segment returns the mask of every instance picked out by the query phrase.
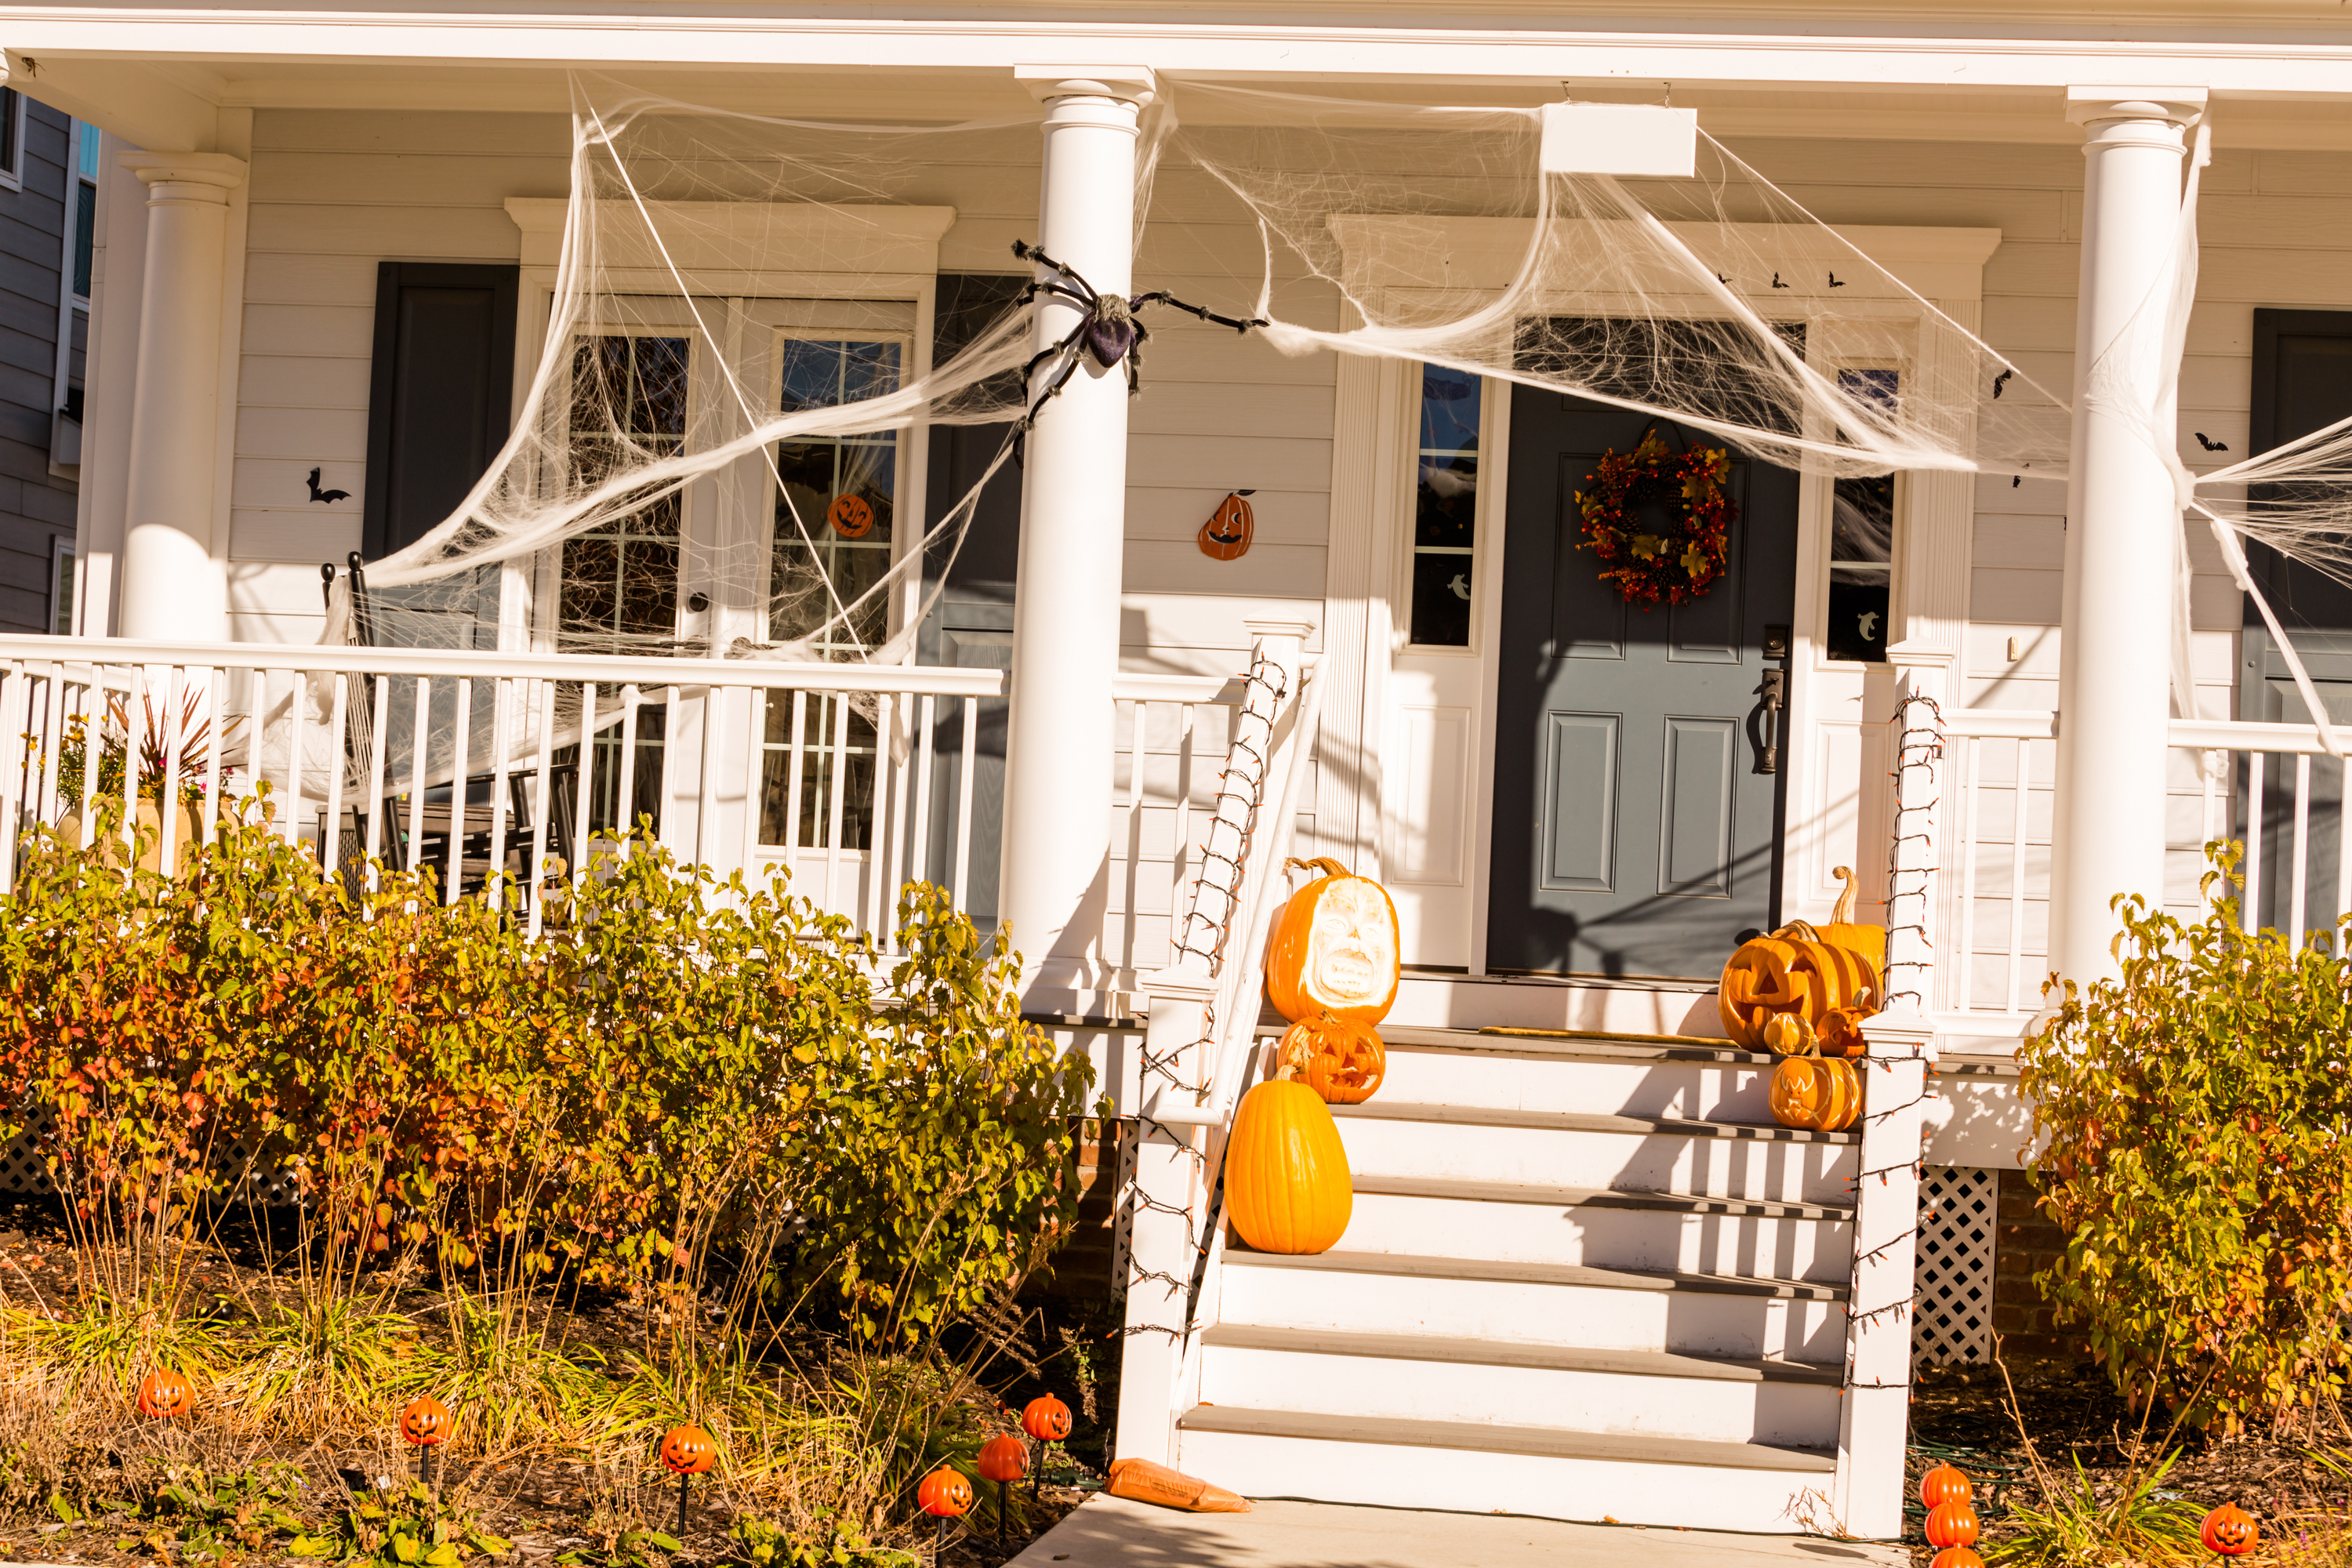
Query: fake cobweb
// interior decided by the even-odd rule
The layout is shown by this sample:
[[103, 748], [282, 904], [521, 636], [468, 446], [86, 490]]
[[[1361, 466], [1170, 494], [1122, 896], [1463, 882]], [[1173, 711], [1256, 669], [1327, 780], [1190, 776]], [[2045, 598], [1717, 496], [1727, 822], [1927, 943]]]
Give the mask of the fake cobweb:
[[[1092, 296], [1085, 280], [1014, 253], [1031, 225], [982, 214], [1034, 212], [1039, 136], [1034, 116], [940, 126], [818, 123], [713, 110], [583, 78], [576, 89], [570, 194], [536, 358], [512, 435], [469, 495], [425, 536], [332, 585], [329, 640], [791, 660], [906, 661], [987, 484], [1018, 462], [1024, 426], [1066, 374], [1127, 374], [1148, 398], [1150, 309], [1137, 301], [1143, 338], [1119, 365], [1129, 301], [1102, 300], [1087, 336], [1041, 344], [1027, 279]], [[1685, 172], [1643, 177], [1580, 172], [1578, 107], [1432, 109], [1186, 84], [1145, 112], [1139, 160], [1137, 289], [1153, 291], [1152, 268], [1228, 279], [1218, 297], [1190, 300], [1296, 354], [1341, 353], [1431, 363], [1643, 413], [1763, 461], [1837, 477], [1932, 470], [2063, 483], [2072, 409], [1937, 300], [1933, 280], [1870, 230], [1831, 227], [1699, 128]], [[2195, 279], [2195, 177], [2206, 143], [2189, 161], [2171, 281], [2089, 367], [2086, 397], [2143, 435], [2250, 594], [2241, 542], [2250, 538], [2352, 583], [2352, 427], [2338, 426], [2223, 469], [2193, 474], [2179, 456], [2172, 396]], [[1003, 232], [1002, 309], [923, 320], [903, 256], [904, 209], [980, 207], [937, 216]], [[993, 456], [958, 495], [920, 494], [919, 441], [956, 425], [994, 427]], [[2177, 678], [2186, 691], [2186, 547]]]

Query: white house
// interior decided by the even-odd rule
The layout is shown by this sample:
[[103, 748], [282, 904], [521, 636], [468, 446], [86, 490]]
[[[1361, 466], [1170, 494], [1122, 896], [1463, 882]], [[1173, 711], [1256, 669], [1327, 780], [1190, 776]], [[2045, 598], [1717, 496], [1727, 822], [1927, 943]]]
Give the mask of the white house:
[[[2026, 1136], [2008, 1056], [2049, 972], [2105, 973], [2116, 892], [2192, 905], [2201, 843], [2253, 831], [2247, 907], [2297, 930], [2352, 907], [2343, 779], [2267, 626], [2200, 531], [2187, 550], [2191, 713], [2173, 710], [2179, 503], [2167, 461], [2078, 374], [2169, 288], [2183, 183], [2200, 129], [2211, 138], [2175, 408], [2181, 461], [2206, 470], [2352, 415], [2352, 25], [2334, 4], [1714, 6], [1670, 19], [1589, 7], [864, 6], [714, 3], [187, 7], [0, 3], [9, 86], [104, 132], [73, 641], [1, 637], [0, 732], [47, 737], [101, 689], [196, 691], [247, 737], [188, 757], [187, 775], [270, 777], [295, 831], [441, 860], [581, 864], [595, 830], [642, 809], [703, 859], [794, 866], [797, 883], [878, 930], [898, 878], [938, 877], [1029, 955], [1034, 1011], [1098, 1057], [1137, 1127], [1122, 1445], [1246, 1492], [1752, 1530], [1897, 1530], [1908, 1356], [1981, 1356], [1990, 1319], [1990, 1194]], [[2075, 405], [2067, 486], [1947, 468], [1850, 478], [1740, 458], [1735, 569], [1716, 594], [1673, 611], [1628, 608], [1577, 551], [1573, 492], [1652, 422], [1501, 374], [1361, 353], [1281, 353], [1262, 336], [1157, 312], [1135, 397], [1121, 369], [1087, 363], [991, 483], [955, 563], [914, 564], [858, 634], [912, 640], [910, 666], [725, 658], [735, 640], [784, 637], [784, 584], [862, 587], [979, 479], [1003, 428], [943, 426], [771, 444], [629, 521], [484, 568], [456, 637], [326, 647], [320, 567], [389, 556], [442, 521], [523, 415], [562, 283], [583, 72], [676, 101], [795, 123], [985, 124], [958, 140], [908, 136], [889, 179], [834, 205], [701, 214], [676, 300], [616, 332], [641, 443], [688, 451], [792, 405], [795, 364], [929, 372], [1036, 274], [1010, 247], [1036, 241], [1106, 294], [1156, 290], [1246, 317], [1267, 264], [1256, 223], [1187, 213], [1207, 185], [1171, 163], [1138, 235], [1136, 147], [1146, 106], [1229, 87], [1211, 122], [1297, 128], [1314, 100], [1393, 105], [1397, 134], [1425, 107], [1671, 102], [1819, 223], [1739, 223], [1760, 298], [1822, 374], [1931, 384], [1943, 321]], [[1333, 1253], [1282, 1261], [1224, 1246], [1213, 1167], [1257, 1035], [1246, 947], [1273, 904], [1283, 853], [1333, 855], [1392, 890], [1407, 973], [1383, 1094], [1343, 1121], [1357, 1176], [1356, 1225]], [[1764, 1113], [1760, 1058], [1721, 1047], [1712, 988], [1740, 931], [1829, 915], [1849, 866], [1914, 984], [1873, 1032], [1873, 1119], [1853, 1133], [1792, 1136]], [[1517, 231], [1403, 198], [1318, 214], [1349, 290], [1392, 289], [1416, 266], [1474, 301], [1508, 288]], [[2327, 704], [2352, 689], [2352, 599], [2315, 569], [2258, 551], [2252, 566]], [[1912, 1326], [1919, 1083], [1932, 1059], [1956, 1114], [1927, 1146], [1925, 1184], [1982, 1219], [1931, 1228]], [[1849, 245], [1884, 270], [1866, 350], [1829, 331]], [[1284, 313], [1327, 331], [1352, 327], [1332, 278], [1276, 267]], [[1436, 143], [1399, 153], [1399, 191], [1492, 177]], [[59, 809], [53, 745], [0, 785], [10, 811]], [[1254, 519], [1244, 553], [1210, 548], [1203, 528], [1238, 493]], [[787, 534], [793, 484], [821, 510], [861, 497], [819, 540]], [[2118, 395], [2166, 399], [2167, 364], [2125, 364]], [[1049, 301], [1041, 345], [1080, 319]]]

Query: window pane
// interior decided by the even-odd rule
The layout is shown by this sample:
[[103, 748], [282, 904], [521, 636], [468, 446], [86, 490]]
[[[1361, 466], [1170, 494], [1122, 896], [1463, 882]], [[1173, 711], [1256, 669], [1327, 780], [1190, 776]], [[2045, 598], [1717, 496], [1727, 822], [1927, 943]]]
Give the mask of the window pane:
[[89, 296], [92, 282], [96, 193], [95, 184], [78, 181], [73, 279], [73, 292], [85, 300]]
[[[677, 589], [683, 509], [679, 492], [655, 487], [642, 505], [564, 544], [558, 617], [562, 646], [616, 652], [670, 641], [677, 634]], [[573, 357], [569, 442], [574, 482], [587, 485], [628, 462], [669, 455], [682, 448], [687, 422], [689, 353], [688, 339], [614, 334], [580, 340]]]
[[[1825, 636], [1828, 657], [1841, 661], [1885, 662], [1891, 608], [1891, 572], [1896, 523], [1895, 479], [1891, 475], [1838, 479], [1833, 483], [1830, 574]], [[1889, 367], [1849, 368], [1837, 373], [1843, 391], [1892, 411], [1900, 396], [1900, 373]]]
[[1471, 638], [1471, 585], [1474, 581], [1478, 437], [1482, 406], [1481, 384], [1476, 375], [1439, 366], [1423, 367], [1417, 470], [1409, 640], [1423, 647], [1467, 647]]
[[103, 134], [98, 126], [83, 123], [80, 127], [80, 141], [79, 148], [79, 174], [94, 184], [100, 176]]
[[[782, 442], [773, 450], [780, 487], [774, 521], [769, 634], [779, 640], [811, 637], [825, 627], [815, 647], [844, 651], [873, 647], [887, 635], [889, 606], [881, 595], [855, 610], [847, 625], [826, 623], [885, 577], [892, 562], [898, 443], [895, 431]], [[785, 412], [839, 405], [888, 394], [901, 382], [902, 346], [894, 341], [786, 339], [780, 353], [779, 407]]]
[[1889, 600], [1889, 580], [1886, 567], [1832, 566], [1828, 602], [1827, 650], [1832, 659], [1869, 662], [1885, 661]]

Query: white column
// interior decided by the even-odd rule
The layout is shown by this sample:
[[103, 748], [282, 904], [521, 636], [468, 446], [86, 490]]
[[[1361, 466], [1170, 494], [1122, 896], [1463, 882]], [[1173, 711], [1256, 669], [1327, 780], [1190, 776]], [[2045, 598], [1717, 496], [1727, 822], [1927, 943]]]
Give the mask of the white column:
[[[1077, 373], [1041, 413], [1025, 446], [1023, 515], [1010, 686], [1001, 914], [1024, 963], [1024, 983], [1033, 1008], [1064, 1012], [1080, 1005], [1087, 951], [1097, 945], [1107, 904], [1115, 737], [1114, 682], [1119, 650], [1128, 406], [1126, 370], [1083, 357]], [[1016, 77], [1047, 104], [1039, 245], [1104, 295], [1131, 292], [1133, 198], [1139, 110], [1152, 97], [1148, 68], [1058, 67], [1016, 68]], [[1055, 300], [1039, 310], [1038, 346], [1059, 341], [1083, 318], [1077, 307]]]
[[2108, 943], [2121, 927], [2109, 904], [2116, 893], [2162, 900], [2174, 531], [2180, 525], [2173, 486], [2154, 441], [2171, 442], [2172, 433], [2147, 428], [2164, 372], [2159, 361], [2183, 177], [2184, 129], [2202, 109], [2204, 89], [2070, 89], [2068, 118], [2086, 126], [2086, 164], [2065, 561], [2050, 922], [2051, 967], [2084, 984], [2116, 972]]
[[119, 162], [148, 187], [146, 247], [129, 447], [125, 456], [128, 534], [124, 549], [120, 634], [128, 637], [212, 641], [227, 640], [226, 580], [213, 550], [223, 293], [229, 193], [244, 180], [247, 163], [228, 154], [124, 153]]

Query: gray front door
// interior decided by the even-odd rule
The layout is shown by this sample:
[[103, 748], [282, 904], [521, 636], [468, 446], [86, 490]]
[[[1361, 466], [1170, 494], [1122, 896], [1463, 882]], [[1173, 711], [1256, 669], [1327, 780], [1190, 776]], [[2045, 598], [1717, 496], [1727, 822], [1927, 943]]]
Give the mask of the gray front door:
[[[1523, 387], [1512, 397], [1487, 963], [1494, 971], [1714, 979], [1742, 932], [1776, 922], [1784, 770], [1759, 773], [1766, 738], [1761, 700], [1769, 629], [1784, 647], [1793, 603], [1797, 527], [1797, 476], [1735, 452], [1729, 493], [1738, 505], [1726, 577], [1681, 607], [1637, 608], [1599, 578], [1575, 500], [1606, 450], [1631, 451], [1654, 422], [1643, 416]], [[1658, 426], [1668, 443], [1717, 444], [1700, 433]], [[1784, 750], [1790, 718], [1784, 708], [1778, 725]]]

